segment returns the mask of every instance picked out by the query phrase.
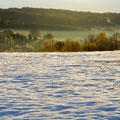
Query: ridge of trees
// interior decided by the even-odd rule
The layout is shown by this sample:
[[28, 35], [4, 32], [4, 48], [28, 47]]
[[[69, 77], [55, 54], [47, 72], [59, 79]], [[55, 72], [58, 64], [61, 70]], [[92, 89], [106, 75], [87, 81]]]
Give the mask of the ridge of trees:
[[[53, 29], [72, 30], [76, 30], [80, 28], [81, 27], [86, 27], [105, 26], [112, 26], [120, 24], [120, 14], [118, 13], [100, 13], [84, 12], [72, 11], [68, 10], [52, 9], [34, 8], [10, 8], [8, 9], [0, 9], [0, 18], [3, 19], [8, 22], [8, 24], [7, 26], [1, 25], [1, 20], [0, 23], [0, 27], [17, 28], [34, 28], [49, 29]], [[114, 23], [112, 24], [111, 24], [107, 22], [107, 19], [109, 19]]]

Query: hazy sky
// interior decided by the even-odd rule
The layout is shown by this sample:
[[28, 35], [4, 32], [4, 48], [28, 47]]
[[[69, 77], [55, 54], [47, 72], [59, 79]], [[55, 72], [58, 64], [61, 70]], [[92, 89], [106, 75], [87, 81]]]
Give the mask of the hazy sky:
[[46, 8], [50, 8], [65, 9], [78, 10], [82, 11], [86, 11], [103, 12], [120, 12], [120, 0], [0, 0], [0, 8], [18, 7], [20, 8], [21, 7], [29, 7]]

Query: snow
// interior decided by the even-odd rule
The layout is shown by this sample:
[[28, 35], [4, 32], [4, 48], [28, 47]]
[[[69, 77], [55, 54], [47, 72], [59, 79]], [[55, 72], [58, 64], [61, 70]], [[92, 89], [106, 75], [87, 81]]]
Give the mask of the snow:
[[69, 53], [0, 53], [0, 120], [36, 120], [61, 119], [92, 120], [96, 119], [113, 120], [120, 120], [120, 51], [108, 51], [104, 52], [91, 52]]

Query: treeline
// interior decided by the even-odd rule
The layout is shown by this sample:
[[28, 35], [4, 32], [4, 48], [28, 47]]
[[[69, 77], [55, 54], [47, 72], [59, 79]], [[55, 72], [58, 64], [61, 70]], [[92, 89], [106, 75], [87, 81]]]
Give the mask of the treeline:
[[112, 35], [109, 37], [103, 32], [100, 33], [96, 35], [89, 35], [85, 40], [86, 42], [82, 44], [78, 43], [80, 42], [69, 40], [61, 41], [56, 40], [54, 36], [50, 33], [47, 34], [43, 36], [38, 32], [40, 31], [35, 30], [31, 30], [30, 34], [25, 35], [17, 33], [14, 33], [10, 30], [6, 30], [0, 33], [0, 52], [72, 52], [89, 51], [107, 51], [116, 50], [120, 50], [120, 33], [116, 33]]
[[[15, 8], [12, 8], [8, 9], [0, 9], [0, 19], [4, 20], [9, 24], [2, 24], [4, 23], [0, 21], [0, 27], [17, 28], [31, 28], [50, 29], [57, 29], [70, 30], [79, 29], [80, 27], [84, 27], [88, 28], [98, 26], [110, 26], [120, 24], [120, 14], [114, 13], [97, 13], [85, 12], [81, 12], [66, 10], [47, 9], [37, 8], [20, 8], [22, 9]], [[107, 20], [109, 19], [111, 20], [113, 24], [108, 23]]]

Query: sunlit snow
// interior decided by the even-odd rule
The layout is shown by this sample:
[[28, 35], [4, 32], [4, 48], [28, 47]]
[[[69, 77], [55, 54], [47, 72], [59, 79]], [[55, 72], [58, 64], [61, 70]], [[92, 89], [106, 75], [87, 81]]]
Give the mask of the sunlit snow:
[[0, 120], [46, 120], [52, 119], [60, 120], [58, 119], [79, 120], [92, 120], [96, 119], [103, 120], [120, 120], [120, 51], [115, 51], [111, 52], [92, 52], [70, 53], [0, 53]]

